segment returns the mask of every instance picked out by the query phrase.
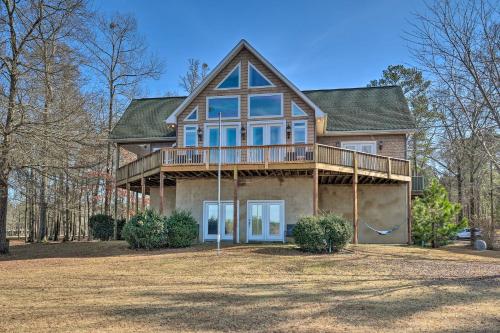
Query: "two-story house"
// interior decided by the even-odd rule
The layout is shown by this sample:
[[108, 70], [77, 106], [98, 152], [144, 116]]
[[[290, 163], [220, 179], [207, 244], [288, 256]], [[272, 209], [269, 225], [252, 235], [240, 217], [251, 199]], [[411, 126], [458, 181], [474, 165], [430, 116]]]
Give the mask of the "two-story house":
[[[188, 209], [199, 222], [199, 237], [202, 242], [216, 239], [218, 223], [223, 240], [242, 242], [286, 241], [293, 227], [301, 216], [333, 211], [353, 221], [357, 241], [367, 243], [406, 243], [410, 237], [410, 216], [411, 180], [410, 165], [406, 159], [406, 142], [415, 125], [400, 87], [333, 89], [301, 91], [248, 43], [242, 39], [197, 88], [187, 97], [146, 98], [133, 100], [111, 133], [110, 139], [120, 147], [137, 155], [137, 161], [118, 167], [116, 186], [127, 189], [128, 203], [133, 192], [149, 195], [151, 207], [167, 215], [175, 209]], [[220, 216], [217, 201], [217, 177], [219, 160], [221, 164], [221, 188], [222, 204]], [[372, 230], [395, 230], [384, 237]]]

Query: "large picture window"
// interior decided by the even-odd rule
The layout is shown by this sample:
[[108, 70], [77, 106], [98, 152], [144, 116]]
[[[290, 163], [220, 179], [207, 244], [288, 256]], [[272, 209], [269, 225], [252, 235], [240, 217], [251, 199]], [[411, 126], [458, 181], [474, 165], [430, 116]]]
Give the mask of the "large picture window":
[[248, 107], [249, 111], [249, 118], [266, 117], [278, 117], [283, 116], [283, 109], [282, 94], [269, 94], [265, 95], [249, 95]]
[[218, 97], [207, 97], [207, 119], [219, 119], [219, 112], [222, 118], [230, 119], [239, 118], [240, 103], [239, 96], [222, 96]]

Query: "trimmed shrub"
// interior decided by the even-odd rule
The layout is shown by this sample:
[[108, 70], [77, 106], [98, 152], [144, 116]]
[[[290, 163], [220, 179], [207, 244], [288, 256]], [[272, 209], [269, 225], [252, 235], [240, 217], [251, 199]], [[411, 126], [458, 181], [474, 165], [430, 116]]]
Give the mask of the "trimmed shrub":
[[351, 223], [345, 219], [335, 214], [328, 213], [318, 216], [310, 216], [302, 217], [298, 222], [293, 231], [295, 242], [301, 249], [307, 252], [312, 252], [316, 253], [337, 251], [345, 247], [350, 241], [353, 235], [353, 229]]
[[332, 213], [328, 213], [318, 217], [318, 222], [324, 231], [324, 233], [327, 249], [328, 252], [337, 251], [342, 249], [352, 240], [353, 236], [353, 227], [351, 222], [337, 215]]
[[307, 216], [300, 218], [293, 230], [293, 234], [296, 244], [303, 250], [307, 252], [323, 252], [325, 248], [325, 242], [324, 231], [318, 222], [317, 218], [312, 216]]
[[90, 217], [89, 222], [89, 226], [91, 230], [92, 236], [94, 239], [98, 239], [102, 241], [107, 241], [113, 238], [114, 230], [114, 221], [112, 217], [107, 215], [101, 214], [97, 214]]
[[131, 248], [137, 249], [142, 248], [150, 250], [156, 248], [166, 247], [167, 243], [167, 236], [164, 228], [165, 222], [165, 218], [161, 216], [156, 212], [152, 210], [146, 210], [139, 213], [130, 219], [129, 222], [124, 225], [122, 232], [123, 238], [127, 241]]
[[190, 211], [182, 210], [175, 210], [172, 215], [167, 218], [165, 222], [165, 230], [166, 228], [168, 246], [173, 248], [186, 247], [190, 246], [195, 239], [197, 238], [198, 234], [198, 226], [195, 220]]

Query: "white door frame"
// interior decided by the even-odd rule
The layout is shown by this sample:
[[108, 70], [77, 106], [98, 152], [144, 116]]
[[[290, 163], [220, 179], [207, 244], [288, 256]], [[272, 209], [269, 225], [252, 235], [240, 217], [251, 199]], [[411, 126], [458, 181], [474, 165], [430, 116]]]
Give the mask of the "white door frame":
[[[216, 238], [208, 237], [208, 211], [206, 208], [208, 204], [213, 204], [217, 205], [217, 200], [204, 200], [203, 203], [202, 231], [202, 242], [205, 242], [207, 240], [216, 240]], [[233, 221], [233, 228], [236, 227], [237, 235], [237, 242], [239, 242], [239, 199], [237, 202], [237, 222]], [[221, 240], [233, 240], [233, 234], [229, 237], [224, 238], [222, 219], [219, 218], [219, 226], [221, 234]], [[220, 202], [222, 206], [225, 204], [230, 204], [234, 206], [233, 200], [224, 200]]]
[[247, 122], [248, 143], [246, 144], [249, 146], [253, 146], [252, 141], [253, 143], [253, 133], [252, 128], [257, 126], [264, 127], [263, 138], [263, 145], [269, 145], [270, 137], [268, 128], [273, 125], [281, 125], [282, 139], [281, 137], [282, 145], [286, 143], [286, 120], [268, 120], [266, 121], [251, 121]]
[[[247, 200], [247, 216], [246, 220], [247, 222], [246, 243], [253, 240], [258, 241], [281, 241], [285, 242], [286, 223], [285, 210], [285, 200]], [[251, 227], [251, 213], [250, 206], [253, 204], [264, 204], [263, 215], [263, 237], [260, 239], [250, 239]], [[280, 206], [281, 222], [280, 220], [281, 237], [274, 239], [270, 239], [269, 234], [269, 216], [268, 205], [271, 204], [279, 204]]]

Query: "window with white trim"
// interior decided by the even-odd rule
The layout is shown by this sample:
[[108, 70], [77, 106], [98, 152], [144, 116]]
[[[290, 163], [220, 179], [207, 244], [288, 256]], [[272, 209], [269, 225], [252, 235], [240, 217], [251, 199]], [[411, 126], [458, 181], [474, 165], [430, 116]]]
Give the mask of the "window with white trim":
[[249, 62], [248, 63], [248, 86], [251, 88], [272, 87], [274, 86], [268, 78], [257, 69], [254, 65]]
[[197, 121], [198, 119], [198, 107], [196, 106], [188, 115], [185, 119], [185, 121]]
[[215, 97], [207, 97], [207, 119], [219, 119], [219, 113], [221, 114], [221, 118], [232, 119], [239, 118], [240, 114], [240, 100], [239, 96], [219, 96]]
[[248, 102], [249, 118], [272, 117], [279, 117], [283, 116], [283, 96], [280, 92], [280, 94], [273, 94], [251, 95], [248, 96]]
[[196, 147], [198, 144], [198, 139], [197, 134], [198, 126], [196, 125], [185, 125], [184, 128], [184, 147]]
[[371, 154], [376, 154], [376, 141], [344, 141], [340, 144], [342, 148]]
[[294, 121], [292, 127], [292, 136], [293, 134], [292, 140], [294, 144], [306, 144], [307, 142], [307, 121]]
[[307, 116], [306, 112], [303, 111], [296, 103], [292, 101], [291, 104], [292, 116], [294, 117]]
[[215, 88], [219, 90], [230, 89], [239, 89], [240, 87], [240, 72], [241, 64], [238, 64], [219, 84], [219, 85]]

